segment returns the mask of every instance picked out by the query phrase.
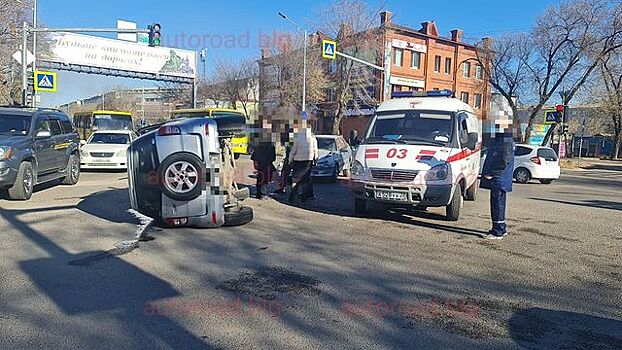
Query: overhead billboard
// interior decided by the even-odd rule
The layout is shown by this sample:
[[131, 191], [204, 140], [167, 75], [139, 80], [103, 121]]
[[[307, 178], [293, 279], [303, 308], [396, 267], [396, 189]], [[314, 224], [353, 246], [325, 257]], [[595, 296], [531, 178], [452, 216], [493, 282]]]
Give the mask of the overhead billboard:
[[147, 47], [140, 44], [86, 35], [70, 33], [53, 33], [49, 35], [51, 43], [49, 52], [41, 54], [41, 60], [59, 63], [120, 70], [141, 73], [147, 73], [188, 78], [195, 78], [196, 70], [196, 52], [174, 48], [158, 47]]

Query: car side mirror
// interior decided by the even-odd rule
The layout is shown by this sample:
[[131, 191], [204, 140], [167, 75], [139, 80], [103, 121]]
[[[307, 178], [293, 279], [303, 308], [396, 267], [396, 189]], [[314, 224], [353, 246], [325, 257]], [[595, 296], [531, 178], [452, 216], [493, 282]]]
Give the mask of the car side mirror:
[[47, 130], [41, 130], [37, 132], [36, 137], [36, 138], [40, 139], [47, 138], [51, 137], [51, 132]]
[[479, 139], [478, 134], [477, 132], [470, 132], [472, 133], [468, 133], [467, 141], [465, 145], [468, 149], [473, 150], [474, 150], [477, 148], [477, 144]]

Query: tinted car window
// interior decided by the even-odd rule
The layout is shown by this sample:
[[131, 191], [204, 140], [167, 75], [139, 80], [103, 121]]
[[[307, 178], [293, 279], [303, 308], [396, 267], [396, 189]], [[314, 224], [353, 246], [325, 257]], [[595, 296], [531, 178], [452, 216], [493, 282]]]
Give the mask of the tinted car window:
[[0, 114], [0, 134], [13, 135], [27, 135], [30, 129], [31, 117], [29, 116], [12, 115], [4, 114]]
[[530, 154], [532, 151], [532, 149], [527, 147], [517, 146], [515, 148], [515, 156], [524, 156]]
[[129, 135], [125, 134], [105, 133], [98, 133], [93, 135], [89, 142], [87, 143], [92, 144], [130, 144], [130, 139]]
[[58, 120], [49, 120], [49, 125], [52, 136], [59, 135], [60, 135], [63, 133], [59, 122]]
[[318, 148], [321, 149], [331, 151], [335, 151], [337, 150], [336, 146], [335, 139], [329, 138], [319, 138], [317, 139], [318, 143]]
[[557, 161], [557, 155], [553, 149], [547, 148], [540, 148], [537, 153], [538, 157], [544, 158], [545, 160], [550, 161]]
[[61, 122], [61, 126], [64, 134], [65, 133], [70, 133], [74, 132], [74, 129], [72, 123], [68, 120], [63, 120]]

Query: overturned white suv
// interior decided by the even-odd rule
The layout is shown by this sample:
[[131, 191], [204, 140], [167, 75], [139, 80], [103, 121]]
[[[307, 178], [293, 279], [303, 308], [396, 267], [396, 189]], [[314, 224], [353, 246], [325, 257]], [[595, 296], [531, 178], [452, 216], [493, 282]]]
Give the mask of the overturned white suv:
[[132, 143], [128, 150], [128, 172], [131, 207], [144, 215], [155, 219], [159, 224], [170, 227], [188, 226], [193, 227], [212, 227], [244, 225], [253, 219], [252, 208], [242, 205], [242, 201], [249, 196], [248, 189], [238, 189], [234, 179], [235, 163], [229, 138], [219, 138], [216, 121], [206, 118], [193, 118], [167, 122], [142, 135]]

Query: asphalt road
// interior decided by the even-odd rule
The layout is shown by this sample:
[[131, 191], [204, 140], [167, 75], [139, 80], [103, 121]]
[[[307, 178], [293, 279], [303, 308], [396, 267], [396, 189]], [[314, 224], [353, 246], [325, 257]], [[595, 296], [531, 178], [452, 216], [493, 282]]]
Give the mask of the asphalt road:
[[[113, 247], [119, 242], [133, 238], [142, 222], [129, 212], [125, 173], [83, 173], [78, 187], [55, 186], [39, 189], [29, 202], [0, 201], [0, 348], [90, 348], [94, 349], [215, 348], [229, 349], [252, 348], [437, 348], [622, 349], [622, 172], [603, 170], [565, 171], [561, 180], [550, 185], [539, 184], [517, 185], [509, 198], [508, 218], [510, 235], [502, 241], [485, 240], [478, 236], [489, 228], [487, 192], [481, 191], [477, 202], [467, 202], [459, 223], [442, 221], [443, 210], [431, 209], [425, 213], [374, 208], [372, 218], [354, 217], [346, 182], [316, 185], [317, 200], [293, 206], [276, 199], [247, 200], [255, 210], [255, 220], [246, 226], [211, 230], [146, 228], [145, 234], [153, 238], [127, 254]], [[238, 177], [250, 184], [247, 166]]]

